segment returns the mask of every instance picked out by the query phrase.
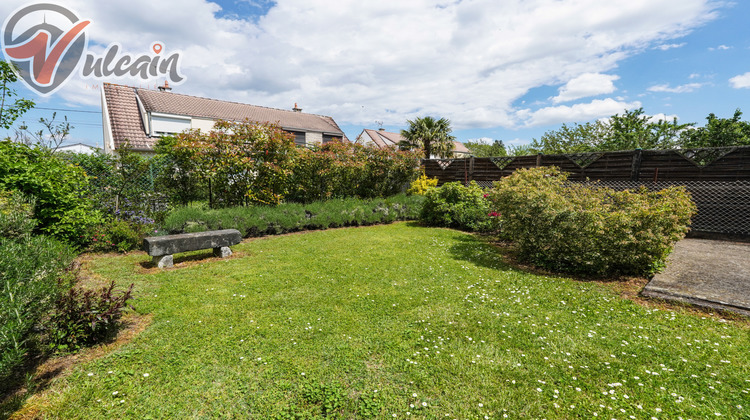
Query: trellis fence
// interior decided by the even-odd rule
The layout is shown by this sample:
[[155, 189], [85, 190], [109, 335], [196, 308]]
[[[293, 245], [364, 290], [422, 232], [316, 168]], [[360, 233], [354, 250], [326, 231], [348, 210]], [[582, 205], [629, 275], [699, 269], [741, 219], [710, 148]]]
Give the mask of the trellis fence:
[[750, 146], [741, 147], [669, 150], [658, 151], [646, 150], [533, 156], [423, 160], [426, 176], [439, 178], [439, 184], [455, 181], [467, 183], [473, 180], [485, 187], [490, 187], [493, 182], [511, 174], [517, 169], [544, 166], [556, 166], [570, 174], [569, 180], [576, 182], [599, 181], [598, 184], [618, 189], [635, 188], [642, 186], [652, 189], [661, 189], [674, 185], [683, 185], [692, 195], [698, 209], [691, 226], [694, 234], [715, 234], [746, 239], [750, 239]]

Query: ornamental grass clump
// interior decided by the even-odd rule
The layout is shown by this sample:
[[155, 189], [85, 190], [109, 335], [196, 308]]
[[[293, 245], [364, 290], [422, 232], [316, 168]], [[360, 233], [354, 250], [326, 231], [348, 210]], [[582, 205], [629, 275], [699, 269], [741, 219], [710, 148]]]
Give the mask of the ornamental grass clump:
[[662, 268], [676, 241], [684, 237], [696, 208], [684, 187], [672, 187], [659, 191], [650, 191], [643, 187], [637, 190], [616, 191], [605, 187], [568, 183], [566, 174], [553, 167], [520, 169], [496, 184], [489, 195], [493, 210], [502, 214], [504, 236], [512, 238], [522, 259], [549, 270], [588, 275], [651, 275]]

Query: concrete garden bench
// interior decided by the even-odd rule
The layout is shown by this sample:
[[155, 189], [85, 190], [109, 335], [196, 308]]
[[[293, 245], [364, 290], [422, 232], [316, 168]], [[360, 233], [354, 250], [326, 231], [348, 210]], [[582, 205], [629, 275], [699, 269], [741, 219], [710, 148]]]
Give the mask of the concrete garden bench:
[[160, 268], [173, 267], [173, 254], [178, 253], [212, 248], [215, 256], [224, 258], [233, 254], [229, 247], [241, 242], [242, 237], [239, 231], [235, 229], [222, 230], [152, 237], [145, 238], [143, 244], [143, 250], [153, 257], [153, 262]]

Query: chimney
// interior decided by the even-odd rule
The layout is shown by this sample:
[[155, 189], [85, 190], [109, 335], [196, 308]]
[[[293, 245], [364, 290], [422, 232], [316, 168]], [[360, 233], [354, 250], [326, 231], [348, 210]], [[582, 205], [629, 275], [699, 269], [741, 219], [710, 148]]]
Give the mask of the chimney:
[[162, 92], [166, 91], [170, 91], [173, 89], [168, 85], [168, 81], [165, 80], [165, 84], [162, 86], [158, 86], [158, 90]]
[[291, 109], [295, 112], [300, 112], [301, 114], [302, 110], [302, 109], [298, 107], [297, 103], [295, 103], [293, 108]]

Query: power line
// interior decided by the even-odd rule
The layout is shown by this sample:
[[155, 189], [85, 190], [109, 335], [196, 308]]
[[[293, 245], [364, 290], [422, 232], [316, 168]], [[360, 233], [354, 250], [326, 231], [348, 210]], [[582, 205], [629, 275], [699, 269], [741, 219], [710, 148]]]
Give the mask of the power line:
[[35, 107], [31, 109], [46, 110], [60, 111], [67, 112], [71, 112], [88, 113], [92, 113], [101, 114], [101, 111], [92, 111], [78, 110], [72, 109], [52, 108], [39, 107]]

